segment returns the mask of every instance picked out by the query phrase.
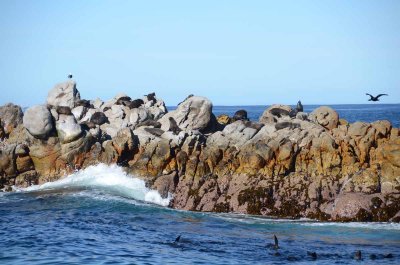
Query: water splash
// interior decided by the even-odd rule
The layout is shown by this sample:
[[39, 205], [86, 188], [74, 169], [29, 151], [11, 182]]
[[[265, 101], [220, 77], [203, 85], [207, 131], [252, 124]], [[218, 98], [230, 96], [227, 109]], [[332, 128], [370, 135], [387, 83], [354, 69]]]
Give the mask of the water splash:
[[97, 164], [97, 165], [87, 167], [87, 168], [76, 172], [61, 179], [53, 182], [50, 182], [40, 185], [31, 186], [20, 190], [21, 191], [29, 192], [36, 191], [79, 189], [95, 189], [110, 194], [132, 199], [149, 202], [163, 206], [168, 206], [172, 197], [162, 198], [160, 194], [155, 190], [152, 190], [146, 187], [144, 181], [129, 175], [123, 171], [121, 167], [114, 165]]

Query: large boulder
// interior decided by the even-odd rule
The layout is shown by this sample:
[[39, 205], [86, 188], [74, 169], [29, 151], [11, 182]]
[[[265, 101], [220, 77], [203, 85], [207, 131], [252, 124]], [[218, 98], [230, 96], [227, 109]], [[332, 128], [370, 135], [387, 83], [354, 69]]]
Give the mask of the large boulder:
[[138, 107], [140, 108], [134, 108], [130, 111], [128, 119], [129, 120], [129, 124], [135, 126], [140, 123], [145, 121], [148, 120], [150, 115], [149, 114], [148, 109], [143, 107]]
[[210, 100], [204, 97], [197, 96], [193, 96], [188, 98], [179, 105], [176, 110], [170, 112], [164, 115], [159, 121], [161, 124], [161, 129], [167, 131], [170, 125], [169, 118], [172, 117], [176, 122], [180, 129], [185, 130], [202, 130], [206, 128], [209, 123], [211, 119], [212, 111], [212, 104]]
[[72, 142], [81, 136], [82, 132], [81, 126], [77, 123], [74, 116], [72, 115], [65, 115], [61, 114], [63, 115], [59, 115], [59, 118], [56, 124], [57, 133], [60, 140], [63, 144]]
[[276, 122], [280, 119], [285, 117], [289, 117], [290, 112], [291, 114], [292, 109], [289, 105], [275, 104], [273, 105], [272, 105], [264, 111], [259, 120], [260, 123], [271, 123]]
[[4, 130], [5, 135], [9, 135], [12, 131], [15, 128], [20, 124], [22, 123], [23, 117], [23, 112], [20, 106], [12, 104], [13, 103], [9, 103], [3, 106], [0, 106], [0, 122], [1, 120], [0, 128], [1, 126]]
[[49, 136], [54, 129], [53, 118], [50, 111], [48, 110], [46, 106], [42, 105], [37, 105], [27, 109], [23, 118], [23, 123], [24, 127], [28, 130], [31, 135], [37, 138], [45, 138]]
[[[5, 176], [8, 177], [14, 176], [16, 175], [15, 154], [15, 150], [16, 146], [17, 145], [14, 144], [10, 145], [0, 146], [0, 179]], [[3, 181], [0, 181], [0, 188], [1, 186], [1, 182]]]
[[80, 99], [80, 94], [78, 90], [76, 88], [76, 84], [74, 81], [70, 80], [62, 83], [57, 84], [53, 89], [49, 91], [47, 99], [47, 104], [53, 106], [67, 106], [71, 108], [72, 110], [76, 105], [77, 103]]
[[338, 124], [339, 120], [339, 116], [337, 112], [331, 108], [326, 106], [321, 106], [316, 109], [310, 113], [309, 118], [311, 120], [319, 124], [329, 130], [336, 128]]

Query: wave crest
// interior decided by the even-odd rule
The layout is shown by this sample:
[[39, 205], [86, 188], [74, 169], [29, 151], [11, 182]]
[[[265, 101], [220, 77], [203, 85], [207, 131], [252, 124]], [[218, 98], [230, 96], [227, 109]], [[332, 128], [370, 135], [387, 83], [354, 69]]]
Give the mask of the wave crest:
[[86, 169], [80, 170], [74, 173], [56, 181], [47, 183], [40, 185], [31, 186], [21, 190], [26, 192], [33, 191], [55, 190], [64, 189], [95, 189], [110, 194], [148, 202], [164, 206], [168, 206], [171, 199], [171, 195], [166, 198], [162, 198], [160, 194], [155, 190], [147, 188], [144, 181], [134, 177], [124, 172], [122, 168], [116, 165], [108, 165], [100, 163], [96, 165], [87, 167]]

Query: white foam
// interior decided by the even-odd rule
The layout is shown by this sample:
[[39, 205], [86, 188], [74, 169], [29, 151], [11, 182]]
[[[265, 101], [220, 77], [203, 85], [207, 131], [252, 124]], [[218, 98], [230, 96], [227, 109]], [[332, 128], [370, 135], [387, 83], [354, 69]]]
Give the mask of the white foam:
[[384, 230], [400, 230], [400, 223], [384, 222], [348, 222], [344, 223], [336, 222], [321, 222], [306, 218], [296, 219], [285, 219], [253, 216], [244, 214], [224, 214], [218, 213], [220, 214], [213, 214], [213, 216], [232, 222], [239, 222], [249, 224], [256, 224], [267, 225], [283, 223], [291, 223], [295, 225], [314, 227], [339, 227], [361, 229]]
[[362, 229], [385, 230], [400, 230], [400, 224], [398, 223], [384, 222], [348, 222], [344, 223], [334, 222], [312, 222], [308, 223], [305, 223], [301, 225], [323, 227], [331, 226], [351, 228]]
[[21, 191], [35, 191], [61, 189], [79, 188], [86, 189], [95, 189], [110, 194], [148, 202], [164, 206], [168, 206], [171, 199], [171, 195], [166, 198], [162, 198], [160, 194], [155, 190], [152, 190], [146, 187], [144, 181], [129, 175], [124, 172], [122, 168], [116, 165], [112, 165], [98, 164], [76, 172], [61, 179], [54, 182], [50, 182], [40, 185], [31, 186]]

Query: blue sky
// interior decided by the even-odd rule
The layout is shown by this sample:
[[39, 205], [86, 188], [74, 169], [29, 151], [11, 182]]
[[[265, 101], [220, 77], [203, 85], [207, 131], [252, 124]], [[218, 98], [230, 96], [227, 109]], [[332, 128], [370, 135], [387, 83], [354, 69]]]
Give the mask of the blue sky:
[[382, 98], [381, 103], [400, 103], [400, 1], [203, 1], [82, 1], [74, 0], [46, 1], [0, 0], [0, 54], [1, 88], [0, 105], [10, 101], [25, 106], [44, 103], [48, 92], [56, 83], [63, 81], [70, 71], [74, 74], [82, 98], [89, 99], [99, 98], [106, 100], [123, 91], [134, 99], [153, 91], [169, 105], [174, 105], [190, 94], [207, 96], [216, 105], [265, 105], [274, 103], [295, 104], [300, 98], [304, 104], [367, 103], [365, 92], [376, 94], [386, 92], [391, 96]]

